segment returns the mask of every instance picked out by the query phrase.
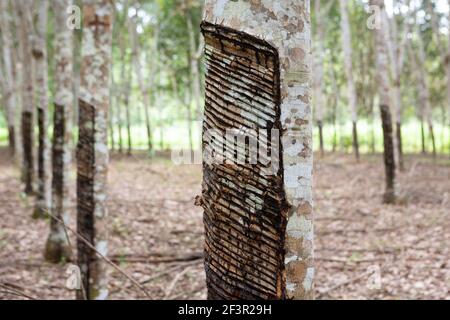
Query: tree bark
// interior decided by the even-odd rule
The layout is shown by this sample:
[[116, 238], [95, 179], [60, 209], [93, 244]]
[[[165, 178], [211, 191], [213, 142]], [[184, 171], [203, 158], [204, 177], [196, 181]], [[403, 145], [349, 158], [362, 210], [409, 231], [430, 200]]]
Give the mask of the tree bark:
[[[78, 233], [95, 247], [104, 256], [108, 256], [107, 211], [106, 203], [107, 197], [107, 171], [109, 159], [108, 150], [108, 129], [109, 94], [113, 14], [113, 3], [108, 0], [99, 0], [95, 1], [85, 0], [83, 7], [83, 31], [81, 81], [79, 103], [79, 136], [77, 150], [77, 207], [78, 211], [77, 228]], [[77, 290], [77, 299], [84, 299], [83, 291], [88, 299], [102, 300], [108, 298], [108, 281], [106, 264], [99, 256], [82, 241], [77, 240], [78, 262], [81, 272], [83, 290]]]
[[71, 160], [72, 132], [72, 110], [74, 102], [73, 87], [73, 31], [67, 28], [66, 23], [67, 16], [66, 9], [73, 3], [72, 0], [54, 0], [52, 3], [52, 8], [55, 13], [55, 52], [54, 56], [56, 68], [55, 73], [54, 123], [52, 151], [52, 217], [50, 217], [50, 232], [46, 243], [45, 256], [46, 260], [53, 263], [58, 263], [62, 261], [70, 261], [72, 257], [67, 236], [64, 227], [57, 219], [68, 222], [70, 214], [70, 194], [69, 185]]
[[9, 5], [9, 1], [0, 1], [0, 29], [2, 38], [3, 67], [4, 79], [3, 84], [4, 92], [3, 96], [6, 110], [6, 117], [8, 128], [8, 135], [9, 147], [11, 155], [15, 155], [16, 151], [16, 134], [17, 130], [16, 119], [16, 94], [13, 70], [12, 54], [13, 40], [10, 26]]
[[[395, 185], [396, 168], [395, 160], [392, 122], [392, 118], [390, 108], [390, 96], [391, 86], [389, 82], [389, 62], [388, 55], [386, 51], [386, 31], [385, 20], [381, 19], [382, 25], [378, 28], [375, 29], [376, 52], [376, 62], [380, 101], [380, 112], [383, 129], [384, 147], [384, 157], [385, 173], [386, 187], [384, 197], [384, 202], [388, 204], [392, 204], [396, 202]], [[384, 15], [385, 9], [384, 0], [370, 0], [371, 5], [377, 6]]]
[[424, 68], [426, 60], [425, 51], [424, 47], [420, 33], [420, 30], [417, 30], [418, 48], [417, 59], [413, 51], [412, 55], [412, 59], [415, 71], [416, 77], [417, 82], [419, 87], [419, 93], [421, 105], [423, 109], [421, 113], [423, 115], [424, 119], [428, 125], [430, 137], [432, 141], [432, 148], [433, 156], [436, 157], [436, 147], [434, 131], [432, 115], [432, 109], [430, 101], [430, 97], [429, 86], [427, 81], [426, 72]]
[[38, 183], [36, 203], [33, 215], [34, 218], [41, 218], [46, 216], [51, 207], [51, 184], [50, 161], [50, 146], [48, 138], [48, 74], [47, 51], [47, 38], [48, 0], [39, 0], [39, 12], [35, 35], [33, 39], [33, 53], [36, 81], [36, 93], [38, 97], [38, 105], [37, 109], [38, 127], [39, 132], [38, 139], [39, 144], [38, 149]]
[[404, 160], [403, 151], [402, 132], [401, 128], [402, 124], [402, 107], [401, 84], [401, 79], [404, 63], [404, 58], [406, 43], [408, 40], [407, 35], [409, 32], [409, 27], [404, 31], [401, 43], [399, 46], [398, 31], [396, 17], [390, 18], [385, 13], [384, 17], [387, 21], [386, 25], [388, 26], [390, 31], [387, 36], [391, 65], [391, 71], [393, 82], [393, 100], [395, 113], [396, 129], [395, 141], [396, 147], [396, 158], [399, 165], [399, 170], [404, 172]]
[[352, 49], [352, 41], [351, 37], [350, 24], [348, 14], [348, 0], [339, 0], [340, 4], [341, 20], [342, 44], [344, 53], [344, 61], [347, 80], [349, 102], [351, 115], [351, 119], [353, 124], [353, 150], [356, 158], [359, 162], [360, 155], [359, 154], [359, 144], [357, 130], [357, 123], [358, 119], [357, 110], [357, 100], [356, 89], [353, 76]]
[[[202, 28], [205, 39], [205, 58], [207, 66], [205, 93], [206, 98], [203, 128], [203, 144], [205, 155], [227, 156], [225, 163], [211, 160], [208, 156], [204, 159], [203, 171], [204, 175], [202, 197], [196, 200], [203, 206], [206, 235], [205, 264], [209, 299], [313, 299], [314, 266], [313, 261], [312, 159], [312, 125], [310, 77], [310, 29], [310, 6], [307, 0], [283, 0], [263, 2], [238, 0], [207, 0]], [[272, 150], [269, 157], [265, 151], [257, 157], [251, 147], [230, 141], [224, 151], [219, 141], [225, 134], [246, 131], [248, 139], [256, 140], [265, 148], [268, 141]], [[245, 164], [237, 163], [235, 158], [246, 158]]]
[[22, 108], [21, 125], [23, 149], [23, 177], [25, 185], [24, 193], [28, 195], [33, 195], [35, 190], [35, 168], [34, 141], [35, 137], [34, 132], [34, 121], [35, 117], [34, 106], [34, 91], [32, 51], [31, 43], [32, 33], [32, 20], [29, 3], [25, 0], [21, 0], [14, 3], [16, 7], [18, 16], [20, 18], [19, 31], [19, 44], [21, 52], [22, 64], [22, 91], [21, 89], [23, 107]]

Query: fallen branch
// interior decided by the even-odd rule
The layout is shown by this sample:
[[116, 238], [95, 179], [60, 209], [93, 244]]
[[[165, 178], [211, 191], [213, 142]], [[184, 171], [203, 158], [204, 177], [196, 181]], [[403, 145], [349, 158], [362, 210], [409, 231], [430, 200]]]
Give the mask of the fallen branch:
[[155, 257], [154, 255], [146, 256], [121, 255], [112, 255], [111, 260], [115, 262], [140, 263], [163, 263], [182, 262], [186, 262], [199, 260], [203, 260], [203, 252], [195, 252], [183, 256], [165, 257]]

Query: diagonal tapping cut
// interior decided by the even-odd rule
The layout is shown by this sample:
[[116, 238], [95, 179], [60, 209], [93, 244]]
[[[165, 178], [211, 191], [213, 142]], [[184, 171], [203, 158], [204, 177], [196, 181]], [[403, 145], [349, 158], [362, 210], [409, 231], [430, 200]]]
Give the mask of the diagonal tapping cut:
[[[285, 271], [284, 250], [288, 208], [284, 190], [281, 142], [279, 135], [272, 137], [274, 130], [281, 131], [280, 116], [280, 75], [279, 58], [277, 50], [265, 41], [239, 31], [205, 22], [201, 25], [205, 40], [205, 62], [207, 67], [205, 91], [206, 96], [203, 129], [203, 147], [206, 152], [213, 150], [225, 159], [244, 157], [246, 162], [204, 162], [203, 167], [204, 172], [202, 198], [206, 236], [205, 253], [205, 266], [207, 277], [208, 295], [209, 299], [284, 299], [286, 295], [285, 288]], [[251, 163], [250, 159], [255, 156], [245, 140], [240, 143], [228, 138], [229, 132], [234, 130], [238, 132], [254, 131], [259, 146], [267, 147], [268, 152], [258, 153], [256, 161]], [[227, 139], [226, 145], [212, 139], [208, 133], [213, 130]], [[267, 160], [275, 158], [279, 161], [276, 171], [269, 174], [272, 163]], [[272, 148], [275, 142], [278, 148]]]

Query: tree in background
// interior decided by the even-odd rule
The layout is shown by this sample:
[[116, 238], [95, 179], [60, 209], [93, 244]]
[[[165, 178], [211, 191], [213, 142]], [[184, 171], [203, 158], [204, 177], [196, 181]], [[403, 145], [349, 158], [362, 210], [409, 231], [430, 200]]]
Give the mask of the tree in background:
[[[106, 221], [107, 215], [106, 200], [107, 196], [106, 191], [108, 162], [109, 162], [107, 134], [108, 122], [109, 94], [113, 16], [113, 3], [109, 0], [84, 0], [83, 5], [83, 30], [82, 53], [81, 82], [79, 101], [79, 136], [77, 150], [77, 229], [79, 234], [96, 248], [99, 253], [106, 256], [108, 252], [107, 228]], [[77, 243], [78, 253], [78, 264], [81, 271], [83, 289], [77, 291], [77, 299], [106, 299], [108, 295], [106, 265], [88, 245], [79, 239]]]
[[21, 88], [22, 100], [22, 108], [21, 123], [23, 150], [23, 177], [25, 185], [24, 192], [28, 195], [32, 195], [35, 190], [35, 159], [34, 142], [35, 138], [34, 131], [34, 124], [35, 114], [34, 110], [35, 102], [33, 74], [32, 46], [31, 41], [33, 34], [31, 9], [28, 1], [23, 0], [13, 1], [16, 10], [17, 16], [20, 20], [18, 24], [19, 42], [19, 47], [22, 66], [22, 84]]
[[52, 215], [50, 219], [50, 233], [47, 240], [45, 252], [45, 259], [51, 262], [57, 263], [63, 260], [71, 260], [71, 253], [67, 237], [64, 227], [61, 221], [67, 222], [69, 218], [70, 195], [69, 190], [69, 181], [71, 160], [72, 132], [72, 126], [71, 126], [73, 102], [73, 31], [67, 27], [67, 17], [66, 10], [72, 4], [72, 0], [52, 0], [52, 8], [55, 15], [55, 47], [54, 58], [56, 67], [55, 70], [55, 87], [53, 133], [52, 158], [52, 170], [53, 174], [52, 183]]
[[[390, 97], [391, 88], [389, 76], [389, 58], [386, 46], [387, 36], [386, 32], [387, 28], [386, 24], [386, 20], [380, 17], [379, 21], [380, 25], [375, 28], [376, 54], [376, 63], [379, 94], [379, 105], [383, 130], [384, 148], [384, 155], [385, 175], [386, 185], [384, 197], [384, 202], [388, 204], [392, 204], [396, 202], [395, 185], [396, 168], [394, 151], [393, 132], [392, 117], [390, 107], [391, 104]], [[379, 8], [381, 16], [384, 16], [385, 12], [385, 7], [384, 0], [371, 0], [370, 3]]]
[[342, 42], [342, 44], [344, 55], [344, 62], [346, 73], [349, 104], [351, 115], [353, 130], [352, 128], [353, 136], [353, 148], [357, 161], [360, 158], [359, 153], [359, 146], [357, 125], [358, 117], [358, 112], [356, 90], [354, 81], [353, 76], [353, 71], [352, 54], [353, 56], [351, 33], [350, 24], [348, 14], [348, 0], [339, 0], [340, 2]]
[[47, 35], [48, 5], [48, 0], [39, 0], [38, 5], [38, 13], [37, 22], [33, 39], [32, 53], [33, 53], [36, 89], [36, 96], [38, 97], [37, 114], [37, 120], [39, 133], [38, 138], [38, 164], [37, 189], [35, 209], [33, 215], [34, 218], [46, 217], [46, 213], [51, 207], [51, 193], [50, 156], [50, 149], [47, 130], [48, 130], [48, 80], [47, 47]]
[[8, 128], [9, 147], [12, 155], [16, 154], [16, 137], [19, 130], [17, 125], [16, 116], [17, 112], [15, 111], [16, 105], [16, 98], [15, 81], [13, 71], [12, 51], [13, 45], [9, 12], [9, 1], [0, 1], [0, 29], [2, 38], [2, 50], [3, 68], [2, 72], [3, 80], [3, 95], [5, 107], [6, 108], [5, 112]]

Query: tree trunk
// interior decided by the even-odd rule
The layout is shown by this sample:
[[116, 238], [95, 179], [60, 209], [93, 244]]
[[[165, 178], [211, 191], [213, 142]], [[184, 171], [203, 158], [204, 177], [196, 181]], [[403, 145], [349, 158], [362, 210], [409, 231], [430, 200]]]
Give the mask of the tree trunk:
[[324, 74], [323, 70], [325, 49], [324, 46], [325, 36], [325, 32], [323, 22], [325, 21], [321, 7], [321, 1], [317, 0], [315, 3], [316, 23], [317, 27], [317, 40], [314, 42], [318, 45], [316, 47], [316, 51], [313, 56], [316, 57], [314, 84], [316, 95], [314, 99], [315, 103], [315, 108], [316, 116], [319, 132], [320, 150], [320, 154], [322, 158], [324, 155], [323, 124], [325, 101], [326, 101], [324, 91]]
[[437, 154], [436, 142], [435, 137], [434, 128], [432, 123], [429, 123], [428, 128], [429, 128], [429, 132], [432, 145], [432, 154], [434, 159], [436, 158]]
[[133, 57], [133, 62], [138, 82], [143, 98], [146, 125], [147, 135], [148, 149], [149, 153], [153, 152], [152, 133], [151, 127], [149, 110], [150, 106], [150, 97], [147, 88], [144, 83], [144, 79], [142, 73], [142, 68], [140, 58], [140, 53], [139, 40], [136, 33], [136, 28], [135, 24], [132, 19], [128, 19], [129, 34], [131, 38], [132, 45], [133, 51], [132, 53]]
[[23, 106], [22, 110], [21, 123], [23, 150], [23, 175], [25, 186], [24, 192], [28, 195], [33, 195], [35, 190], [35, 176], [34, 133], [34, 120], [35, 116], [34, 107], [34, 98], [33, 67], [31, 41], [32, 31], [32, 20], [29, 3], [24, 0], [13, 2], [16, 6], [17, 12], [21, 22], [19, 25], [19, 44], [21, 52], [22, 64], [22, 100]]
[[[127, 135], [127, 154], [131, 156], [132, 150], [131, 124], [130, 114], [129, 99], [131, 89], [132, 77], [132, 67], [129, 67], [126, 71], [126, 65], [128, 64], [126, 52], [126, 46], [125, 37], [121, 36], [119, 42], [120, 50], [122, 59], [121, 64], [121, 81], [122, 79], [121, 88], [121, 100], [125, 109], [125, 116]], [[122, 142], [121, 130], [120, 126], [120, 134], [119, 138]], [[127, 17], [123, 18], [127, 20]], [[125, 24], [128, 22], [125, 20]]]
[[402, 134], [402, 126], [401, 122], [397, 122], [396, 125], [396, 129], [397, 145], [399, 157], [398, 161], [399, 161], [400, 170], [403, 171], [405, 170], [404, 163], [403, 147]]
[[[99, 0], [94, 2], [86, 0], [83, 7], [83, 41], [80, 96], [79, 101], [79, 136], [77, 150], [77, 192], [78, 208], [77, 230], [79, 234], [93, 245], [99, 253], [106, 256], [108, 252], [106, 192], [108, 160], [108, 129], [109, 93], [113, 14], [113, 6], [110, 0]], [[108, 284], [106, 264], [99, 256], [82, 241], [77, 240], [78, 262], [81, 272], [83, 290], [77, 290], [77, 299], [104, 299], [108, 298]]]
[[425, 128], [424, 124], [423, 117], [420, 118], [421, 128], [421, 136], [422, 154], [426, 154], [426, 145], [425, 132]]
[[109, 132], [109, 136], [111, 147], [111, 151], [115, 151], [116, 144], [115, 140], [114, 131], [114, 124], [115, 120], [114, 118], [115, 114], [115, 110], [114, 110], [117, 103], [114, 99], [113, 94], [116, 90], [116, 85], [113, 76], [111, 72], [111, 86], [112, 90], [110, 90], [109, 98], [110, 100], [110, 104], [108, 120]]
[[54, 0], [52, 3], [52, 8], [55, 13], [55, 52], [54, 56], [56, 68], [55, 73], [54, 124], [52, 151], [52, 217], [50, 217], [50, 232], [46, 244], [45, 257], [47, 261], [54, 263], [58, 263], [63, 260], [70, 261], [72, 257], [66, 232], [64, 226], [57, 219], [68, 222], [70, 214], [70, 194], [69, 186], [71, 158], [72, 132], [72, 110], [74, 101], [73, 90], [73, 32], [66, 27], [66, 8], [72, 5], [72, 0]]
[[[202, 29], [205, 40], [205, 59], [207, 64], [203, 142], [205, 156], [203, 168], [204, 175], [202, 197], [196, 201], [203, 206], [206, 235], [205, 264], [209, 299], [313, 299], [314, 267], [313, 262], [312, 161], [312, 118], [310, 102], [310, 13], [309, 0], [282, 0], [266, 2], [250, 2], [242, 0], [207, 0]], [[253, 146], [228, 140], [225, 152], [220, 141], [224, 136], [243, 131], [245, 140], [258, 141], [263, 150], [258, 157]], [[226, 163], [219, 161], [221, 155], [226, 157]], [[268, 156], [266, 148], [272, 150]]]
[[0, 1], [0, 27], [2, 43], [3, 62], [4, 94], [3, 96], [6, 110], [6, 117], [8, 128], [8, 137], [9, 147], [11, 155], [15, 155], [16, 149], [16, 111], [15, 113], [16, 105], [16, 94], [13, 70], [12, 53], [13, 43], [9, 19], [9, 1]]
[[33, 217], [38, 218], [45, 217], [51, 208], [51, 185], [50, 162], [50, 147], [48, 137], [48, 75], [47, 52], [47, 38], [48, 0], [39, 0], [39, 12], [36, 30], [33, 45], [33, 53], [36, 81], [36, 93], [39, 97], [37, 110], [38, 126], [39, 132], [38, 139], [39, 143], [38, 150], [38, 185], [36, 202]]
[[[376, 49], [376, 61], [380, 101], [380, 112], [383, 129], [384, 147], [384, 157], [386, 188], [384, 196], [384, 202], [388, 204], [392, 204], [396, 202], [395, 185], [396, 166], [395, 162], [394, 147], [393, 135], [392, 118], [390, 108], [390, 93], [391, 87], [389, 81], [389, 62], [388, 55], [386, 51], [386, 26], [382, 25], [380, 28], [375, 29]], [[383, 14], [385, 10], [384, 0], [372, 0], [369, 2], [379, 8]]]
[[[414, 66], [416, 78], [419, 88], [420, 101], [422, 109], [421, 114], [424, 118], [427, 123], [429, 128], [433, 146], [433, 154], [435, 157], [436, 149], [432, 119], [432, 110], [430, 101], [430, 97], [429, 86], [427, 80], [426, 73], [424, 69], [426, 58], [424, 45], [421, 36], [419, 28], [417, 28], [417, 39], [418, 47], [417, 58], [413, 52], [412, 55], [412, 61]], [[425, 143], [423, 140], [423, 152], [425, 149]], [[424, 129], [422, 126], [422, 130], [424, 133]]]
[[201, 57], [201, 51], [202, 53], [204, 43], [201, 40], [197, 49], [195, 38], [195, 35], [192, 23], [190, 14], [187, 12], [187, 27], [189, 39], [190, 65], [190, 74], [192, 77], [192, 85], [193, 93], [195, 104], [195, 110], [197, 120], [200, 120], [202, 115], [201, 98], [200, 80], [199, 65], [199, 60]]
[[350, 110], [351, 114], [351, 118], [353, 125], [353, 150], [356, 158], [359, 162], [359, 146], [357, 130], [357, 122], [358, 118], [357, 113], [357, 98], [355, 85], [353, 77], [352, 50], [352, 41], [351, 37], [350, 24], [348, 14], [348, 0], [339, 0], [340, 2], [341, 21], [342, 43], [344, 54], [344, 61], [347, 80], [348, 91]]

